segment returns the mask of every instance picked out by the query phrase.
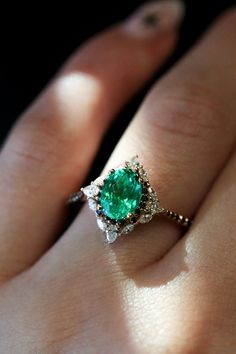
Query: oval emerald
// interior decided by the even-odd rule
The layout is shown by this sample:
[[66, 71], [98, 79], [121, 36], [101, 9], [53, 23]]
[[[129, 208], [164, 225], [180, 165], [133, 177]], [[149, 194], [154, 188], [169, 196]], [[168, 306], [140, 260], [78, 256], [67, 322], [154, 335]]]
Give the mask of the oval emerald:
[[137, 174], [129, 168], [123, 168], [116, 170], [107, 177], [104, 182], [101, 192], [100, 199], [100, 203], [102, 207], [104, 214], [111, 219], [116, 220], [122, 220], [127, 218], [128, 214], [134, 214], [141, 201], [143, 193], [143, 188], [141, 183], [137, 179]]

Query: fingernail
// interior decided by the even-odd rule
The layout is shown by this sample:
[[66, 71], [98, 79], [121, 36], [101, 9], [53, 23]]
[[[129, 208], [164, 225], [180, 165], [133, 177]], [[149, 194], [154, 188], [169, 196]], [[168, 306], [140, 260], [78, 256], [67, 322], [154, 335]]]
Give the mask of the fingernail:
[[150, 2], [142, 6], [124, 22], [123, 28], [129, 33], [135, 36], [139, 37], [143, 37], [155, 35], [156, 33], [168, 31], [172, 29], [178, 28], [184, 17], [185, 13], [185, 5], [183, 1], [179, 0], [161, 0]]

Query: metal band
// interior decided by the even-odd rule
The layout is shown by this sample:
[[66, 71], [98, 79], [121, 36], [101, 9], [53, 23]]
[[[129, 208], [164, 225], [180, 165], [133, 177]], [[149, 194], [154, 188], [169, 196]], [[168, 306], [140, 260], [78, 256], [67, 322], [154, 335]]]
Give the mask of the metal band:
[[74, 193], [70, 195], [67, 201], [67, 204], [71, 204], [84, 202], [86, 201], [85, 196], [82, 190], [79, 191]]
[[163, 209], [163, 215], [170, 219], [170, 220], [174, 221], [180, 225], [187, 228], [191, 226], [192, 225], [192, 221], [191, 219], [184, 216], [176, 213], [176, 212], [171, 211], [167, 209]]

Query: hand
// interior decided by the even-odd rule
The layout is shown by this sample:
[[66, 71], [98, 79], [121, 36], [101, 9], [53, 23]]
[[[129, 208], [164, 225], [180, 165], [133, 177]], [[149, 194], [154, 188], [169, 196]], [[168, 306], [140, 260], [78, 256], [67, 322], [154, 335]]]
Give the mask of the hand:
[[19, 120], [2, 149], [0, 158], [0, 353], [23, 353], [116, 354], [198, 353], [231, 354], [236, 351], [235, 331], [236, 327], [236, 241], [235, 236], [236, 182], [236, 157], [235, 153], [236, 131], [236, 10], [228, 11], [193, 49], [163, 78], [153, 86], [112, 155], [105, 169], [113, 167], [134, 155], [139, 155], [164, 206], [195, 218], [193, 226], [182, 238], [182, 229], [168, 221], [157, 217], [148, 224], [138, 226], [132, 234], [121, 238], [111, 245], [105, 245], [93, 214], [86, 205], [68, 229], [62, 232], [66, 215], [65, 200], [70, 193], [78, 189], [87, 173], [105, 130], [118, 111], [145, 83], [171, 53], [177, 40], [177, 28], [183, 14], [181, 3], [169, 0], [165, 3], [147, 5], [126, 22], [115, 26], [89, 41], [66, 63], [52, 83]]

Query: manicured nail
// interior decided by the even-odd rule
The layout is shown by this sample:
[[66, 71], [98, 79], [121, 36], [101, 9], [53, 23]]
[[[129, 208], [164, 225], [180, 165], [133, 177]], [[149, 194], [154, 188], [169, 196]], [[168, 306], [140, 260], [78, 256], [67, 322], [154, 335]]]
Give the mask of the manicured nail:
[[183, 20], [185, 13], [185, 6], [183, 1], [179, 0], [160, 0], [158, 1], [153, 1], [140, 7], [137, 11], [126, 20], [123, 27], [126, 31], [135, 36], [142, 37], [150, 36], [154, 35], [159, 32], [162, 32], [177, 28]]

